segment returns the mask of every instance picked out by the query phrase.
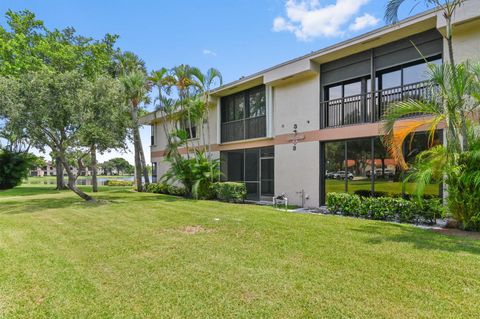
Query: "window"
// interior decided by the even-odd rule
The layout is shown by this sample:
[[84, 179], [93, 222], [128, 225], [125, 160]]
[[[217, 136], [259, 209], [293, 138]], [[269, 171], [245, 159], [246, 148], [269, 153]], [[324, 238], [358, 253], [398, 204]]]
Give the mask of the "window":
[[[347, 192], [366, 196], [371, 195], [372, 185], [376, 195], [387, 196], [412, 196], [416, 184], [405, 179], [410, 171], [402, 172], [394, 159], [390, 156], [379, 137], [366, 138], [331, 142], [325, 143], [324, 161], [325, 175], [325, 183], [323, 187], [325, 194], [332, 192]], [[406, 137], [403, 147], [403, 152], [407, 163], [412, 164], [418, 154], [432, 146], [442, 143], [442, 131], [437, 131], [434, 136], [433, 143], [429, 143], [427, 132], [418, 132], [412, 137]], [[425, 189], [425, 196], [441, 196], [441, 183], [433, 180]]]
[[188, 139], [193, 139], [197, 138], [197, 127], [196, 123], [191, 123], [191, 128], [187, 120], [183, 120], [180, 125], [181, 129], [185, 131]]
[[253, 90], [248, 94], [249, 98], [249, 103], [248, 116], [246, 116], [250, 118], [253, 117], [264, 116], [266, 111], [265, 91], [265, 87], [260, 87], [254, 90]]
[[[427, 61], [422, 60], [411, 63], [385, 71], [378, 72], [380, 77], [381, 81], [379, 89], [382, 90], [397, 88], [407, 85], [425, 81], [429, 78]], [[428, 63], [439, 64], [443, 61], [441, 58], [437, 56], [427, 59]]]
[[157, 162], [152, 162], [152, 183], [156, 183], [157, 181]]
[[266, 136], [266, 100], [265, 87], [263, 85], [228, 96], [222, 98], [221, 103], [221, 120], [222, 124], [221, 131], [221, 141], [224, 142], [262, 137]]
[[[335, 126], [352, 124], [362, 122], [364, 113], [363, 106], [365, 103], [365, 99], [362, 94], [366, 92], [367, 82], [367, 78], [363, 78], [352, 81], [344, 82], [328, 87], [325, 92], [326, 96], [328, 112], [327, 118], [328, 122], [328, 126]], [[371, 107], [367, 107], [367, 117], [371, 111]]]
[[151, 125], [151, 144], [149, 145], [153, 145], [151, 146], [155, 145], [155, 137], [156, 129], [156, 125], [154, 124], [155, 125]]

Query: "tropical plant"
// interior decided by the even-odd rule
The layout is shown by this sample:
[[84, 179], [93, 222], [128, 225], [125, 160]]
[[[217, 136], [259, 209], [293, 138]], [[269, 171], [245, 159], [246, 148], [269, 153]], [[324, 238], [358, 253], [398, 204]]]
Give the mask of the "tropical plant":
[[207, 140], [203, 135], [203, 144], [207, 143], [207, 148], [208, 156], [212, 155], [211, 154], [210, 127], [209, 116], [209, 112], [215, 105], [210, 98], [210, 91], [213, 85], [217, 83], [218, 80], [218, 85], [222, 85], [223, 80], [220, 71], [214, 68], [208, 69], [206, 73], [202, 73], [197, 67], [192, 70], [193, 75], [197, 80], [199, 92], [198, 93], [201, 103], [198, 108], [200, 109], [201, 119], [202, 124], [206, 122], [207, 130]]
[[[444, 179], [448, 189], [447, 207], [450, 214], [461, 223], [461, 227], [470, 229], [478, 227], [478, 206], [475, 200], [480, 194], [477, 190], [480, 183], [480, 167], [474, 163], [480, 151], [480, 141], [478, 116], [480, 109], [480, 98], [479, 66], [464, 63], [453, 66], [447, 64], [441, 65], [429, 65], [431, 82], [431, 92], [428, 99], [420, 100], [408, 100], [396, 103], [388, 108], [384, 118], [385, 122], [383, 126], [385, 133], [384, 142], [391, 155], [395, 158], [400, 167], [404, 170], [409, 168], [412, 173], [407, 177], [407, 181], [412, 179], [416, 184], [416, 193], [418, 197], [423, 195], [426, 185], [432, 182]], [[401, 147], [407, 137], [423, 126], [428, 129], [432, 148], [417, 155], [415, 162], [410, 169], [405, 162]], [[444, 127], [446, 139], [445, 145], [432, 146], [434, 133], [440, 126]], [[470, 150], [465, 150], [462, 146], [462, 113], [467, 116], [467, 137], [470, 146]], [[404, 119], [409, 116], [417, 116], [416, 118]], [[419, 113], [425, 116], [418, 117]]]
[[162, 176], [162, 181], [168, 183], [180, 182], [187, 190], [188, 194], [196, 198], [206, 199], [215, 198], [215, 193], [212, 187], [213, 183], [219, 180], [221, 174], [219, 169], [220, 165], [220, 159], [209, 160], [203, 151], [196, 150], [194, 158], [177, 158], [174, 160], [167, 158], [170, 164], [170, 166], [166, 173]]

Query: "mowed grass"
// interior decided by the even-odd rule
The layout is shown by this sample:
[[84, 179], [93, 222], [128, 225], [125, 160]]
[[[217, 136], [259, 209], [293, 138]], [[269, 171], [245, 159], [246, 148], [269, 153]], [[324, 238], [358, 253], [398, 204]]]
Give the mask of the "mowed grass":
[[102, 188], [96, 196], [103, 201], [95, 205], [83, 202], [68, 191], [54, 191], [46, 186], [27, 185], [8, 191], [0, 192], [0, 318], [9, 318], [257, 318], [264, 317], [287, 318], [478, 318], [480, 310], [480, 242], [472, 239], [445, 236], [411, 226], [333, 216], [288, 213], [268, 207], [189, 200], [160, 195], [135, 193], [126, 188]]

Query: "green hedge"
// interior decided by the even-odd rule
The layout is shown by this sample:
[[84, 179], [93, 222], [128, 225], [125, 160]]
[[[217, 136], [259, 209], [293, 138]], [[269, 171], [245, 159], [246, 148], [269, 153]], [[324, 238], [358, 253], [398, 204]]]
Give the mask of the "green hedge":
[[122, 180], [118, 180], [112, 179], [114, 180], [107, 180], [105, 183], [106, 186], [133, 186], [133, 181]]
[[178, 196], [185, 196], [187, 193], [186, 189], [183, 187], [176, 186], [164, 183], [150, 183], [147, 188], [147, 192], [160, 194], [164, 194]]
[[355, 194], [341, 193], [328, 193], [326, 202], [328, 210], [332, 213], [339, 213], [346, 216], [352, 216], [378, 220], [397, 221], [401, 222], [414, 223], [422, 222], [430, 224], [434, 224], [437, 218], [443, 216], [444, 212], [443, 206], [440, 199], [407, 200], [402, 198], [382, 197], [361, 197]]
[[224, 201], [231, 202], [241, 202], [245, 200], [247, 192], [246, 187], [244, 183], [230, 182], [218, 182], [213, 184], [213, 188], [215, 192], [217, 199]]

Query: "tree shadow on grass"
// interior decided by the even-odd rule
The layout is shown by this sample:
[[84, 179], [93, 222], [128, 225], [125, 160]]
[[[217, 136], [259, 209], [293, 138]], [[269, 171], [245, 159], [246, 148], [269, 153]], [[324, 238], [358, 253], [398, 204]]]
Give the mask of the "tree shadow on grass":
[[57, 190], [53, 187], [33, 187], [23, 186], [7, 190], [0, 190], [0, 199], [3, 197], [29, 196], [36, 195], [41, 195], [58, 194], [62, 192], [62, 191]]
[[[83, 200], [76, 196], [57, 198], [53, 197], [45, 198], [22, 199], [22, 197], [9, 199], [3, 202], [0, 211], [0, 215], [10, 215], [35, 213], [51, 209], [75, 208], [75, 210], [96, 208], [103, 205], [142, 202], [175, 202], [188, 200], [184, 198], [167, 195], [139, 196], [130, 196], [134, 195], [123, 192], [109, 192], [102, 193], [90, 193], [97, 202], [88, 202]], [[38, 194], [45, 194], [45, 192], [41, 193], [35, 193]]]
[[451, 252], [464, 252], [480, 255], [480, 240], [445, 235], [436, 233], [431, 230], [417, 228], [413, 226], [387, 223], [372, 225], [362, 225], [349, 230], [362, 233], [369, 235], [369, 238], [364, 240], [369, 244], [381, 244], [385, 242], [403, 243], [412, 244], [414, 248], [425, 250], [437, 250]]

